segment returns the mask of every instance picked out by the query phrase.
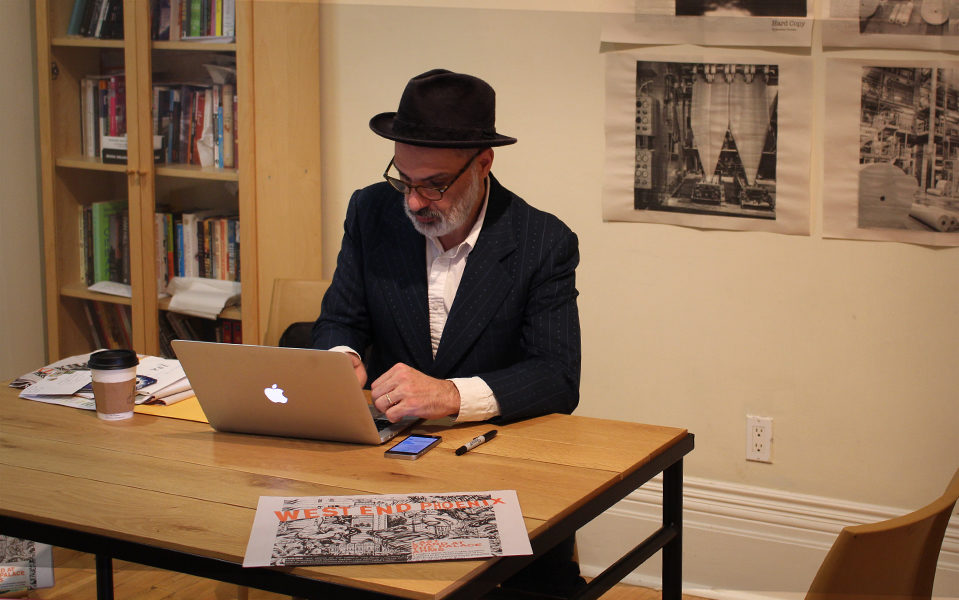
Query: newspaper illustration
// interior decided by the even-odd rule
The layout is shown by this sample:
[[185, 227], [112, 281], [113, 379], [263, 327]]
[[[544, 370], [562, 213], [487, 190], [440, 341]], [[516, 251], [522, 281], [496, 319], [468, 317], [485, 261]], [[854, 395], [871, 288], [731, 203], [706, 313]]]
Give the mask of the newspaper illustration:
[[[20, 398], [95, 411], [90, 370], [87, 365], [91, 352], [66, 358], [21, 376], [10, 383], [10, 387], [21, 389]], [[189, 383], [178, 360], [138, 354], [139, 362], [137, 366], [136, 403], [172, 403], [172, 395], [190, 389]]]
[[54, 574], [52, 554], [52, 547], [48, 545], [18, 538], [0, 535], [0, 593], [14, 592], [54, 586]]
[[532, 552], [516, 493], [512, 490], [429, 494], [322, 497], [260, 497], [243, 567], [394, 563], [483, 558], [495, 556], [524, 555]]

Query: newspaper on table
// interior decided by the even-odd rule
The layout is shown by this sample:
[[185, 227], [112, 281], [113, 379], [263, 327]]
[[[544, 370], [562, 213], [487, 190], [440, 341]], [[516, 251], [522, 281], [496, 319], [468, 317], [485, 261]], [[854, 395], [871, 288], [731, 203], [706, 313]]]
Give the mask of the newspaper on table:
[[[91, 352], [66, 358], [26, 374], [12, 381], [10, 387], [21, 389], [20, 397], [41, 402], [64, 405], [87, 410], [96, 410], [93, 396], [91, 374], [88, 363]], [[137, 366], [136, 403], [170, 404], [186, 397], [183, 393], [190, 391], [191, 387], [178, 360], [146, 355], [138, 355], [139, 362]]]
[[54, 583], [54, 572], [51, 546], [29, 540], [0, 535], [0, 593], [17, 592], [27, 590], [52, 587]]
[[515, 490], [399, 495], [375, 495], [324, 497], [260, 497], [250, 538], [243, 563], [243, 567], [394, 563], [483, 558], [495, 556], [529, 555], [532, 551]]

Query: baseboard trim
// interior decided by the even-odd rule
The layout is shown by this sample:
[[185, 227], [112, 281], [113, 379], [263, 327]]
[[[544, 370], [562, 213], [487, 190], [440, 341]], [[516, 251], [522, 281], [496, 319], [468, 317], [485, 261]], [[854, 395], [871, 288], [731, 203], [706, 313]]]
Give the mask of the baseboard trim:
[[[684, 589], [686, 593], [719, 600], [750, 600], [802, 598], [816, 570], [842, 527], [880, 521], [908, 513], [910, 509], [873, 505], [691, 477], [685, 477], [684, 483]], [[588, 576], [596, 575], [615, 558], [613, 542], [624, 538], [623, 532], [647, 532], [656, 528], [661, 520], [662, 479], [656, 478], [623, 500], [579, 533], [578, 542], [582, 571]], [[959, 519], [953, 519], [946, 531], [939, 560], [936, 584], [936, 598], [959, 598]], [[649, 566], [643, 566], [625, 579], [626, 583], [656, 588], [661, 587], [658, 560]]]

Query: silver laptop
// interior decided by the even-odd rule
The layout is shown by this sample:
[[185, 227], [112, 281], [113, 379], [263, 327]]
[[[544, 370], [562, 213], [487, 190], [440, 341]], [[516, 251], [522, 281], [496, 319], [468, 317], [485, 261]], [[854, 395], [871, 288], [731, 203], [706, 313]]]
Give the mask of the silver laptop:
[[211, 427], [219, 431], [259, 434], [367, 444], [381, 444], [417, 423], [417, 418], [407, 418], [392, 424], [369, 403], [355, 376], [350, 358], [341, 352], [307, 349], [175, 340], [171, 343]]

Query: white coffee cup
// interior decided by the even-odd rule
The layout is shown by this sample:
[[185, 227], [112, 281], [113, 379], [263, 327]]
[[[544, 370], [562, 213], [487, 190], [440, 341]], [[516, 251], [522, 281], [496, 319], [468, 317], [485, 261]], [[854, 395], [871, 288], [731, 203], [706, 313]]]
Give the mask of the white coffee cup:
[[131, 418], [134, 414], [137, 356], [132, 350], [106, 350], [92, 354], [88, 363], [91, 370], [92, 381], [97, 417], [103, 420], [116, 421]]

